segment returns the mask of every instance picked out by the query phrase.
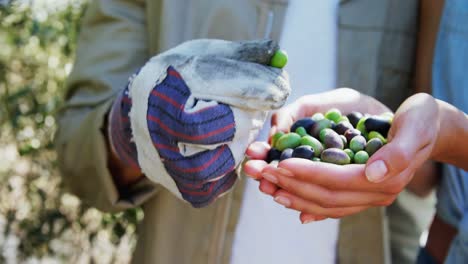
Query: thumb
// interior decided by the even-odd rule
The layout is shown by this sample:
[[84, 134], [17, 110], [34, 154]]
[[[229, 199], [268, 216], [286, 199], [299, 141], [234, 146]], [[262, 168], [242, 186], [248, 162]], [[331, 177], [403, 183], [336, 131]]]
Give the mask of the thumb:
[[408, 168], [416, 169], [420, 166], [428, 159], [433, 147], [438, 128], [430, 125], [438, 114], [435, 108], [431, 107], [431, 102], [425, 95], [418, 95], [413, 97], [402, 105], [395, 115], [395, 119], [389, 132], [389, 143], [384, 146], [373, 155], [367, 163], [365, 172], [368, 180], [372, 182], [381, 182], [389, 177], [398, 175]]

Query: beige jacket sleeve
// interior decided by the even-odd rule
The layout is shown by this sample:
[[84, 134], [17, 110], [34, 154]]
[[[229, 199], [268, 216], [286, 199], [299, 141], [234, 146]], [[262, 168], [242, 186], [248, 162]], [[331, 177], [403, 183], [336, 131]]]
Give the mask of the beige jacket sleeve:
[[156, 187], [145, 178], [134, 185], [122, 195], [118, 192], [107, 167], [107, 161], [106, 140], [103, 135], [104, 126], [106, 115], [117, 93], [125, 87], [128, 77], [144, 64], [148, 57], [144, 1], [130, 0], [120, 1], [96, 0], [90, 2], [85, 17], [83, 18], [75, 65], [67, 83], [66, 102], [59, 115], [59, 129], [56, 136], [56, 145], [58, 153], [59, 166], [66, 186], [70, 191], [80, 197], [85, 203], [105, 211], [117, 211], [140, 204], [154, 194]]

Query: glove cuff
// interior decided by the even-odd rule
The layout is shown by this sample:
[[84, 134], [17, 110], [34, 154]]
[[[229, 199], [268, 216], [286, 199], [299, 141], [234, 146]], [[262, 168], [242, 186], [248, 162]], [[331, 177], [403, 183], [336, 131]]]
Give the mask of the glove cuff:
[[132, 139], [132, 134], [131, 125], [129, 117], [129, 112], [132, 105], [132, 101], [129, 96], [128, 85], [118, 96], [114, 102], [109, 114], [108, 135], [111, 149], [113, 152], [125, 166], [129, 167], [135, 170], [141, 170], [138, 162], [136, 146]]

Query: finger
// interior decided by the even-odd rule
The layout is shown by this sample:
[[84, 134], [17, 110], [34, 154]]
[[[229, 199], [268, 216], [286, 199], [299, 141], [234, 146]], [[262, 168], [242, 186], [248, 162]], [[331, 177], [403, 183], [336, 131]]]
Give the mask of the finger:
[[271, 124], [272, 128], [275, 128], [275, 132], [280, 131], [285, 132], [289, 132], [290, 128], [294, 121], [302, 117], [299, 112], [300, 105], [296, 102], [292, 104], [282, 108], [273, 113], [271, 120]]
[[387, 107], [373, 98], [349, 88], [339, 88], [326, 92], [308, 95], [302, 97], [298, 100], [304, 106], [301, 108], [302, 112], [302, 117], [311, 116], [315, 113], [320, 112], [325, 112], [332, 108], [338, 108], [343, 113], [348, 113], [354, 111], [371, 114], [379, 114], [390, 111]]
[[264, 169], [264, 172], [270, 172], [280, 174], [287, 177], [289, 175], [301, 181], [308, 182], [320, 185], [328, 189], [338, 190], [361, 191], [370, 191], [376, 189], [375, 185], [368, 182], [364, 174], [364, 166], [359, 164], [343, 165], [345, 166], [321, 162], [315, 162], [304, 159], [291, 158], [286, 160], [281, 161], [277, 166], [283, 170], [268, 167]]
[[327, 219], [327, 217], [316, 215], [306, 213], [302, 212], [300, 214], [300, 220], [302, 224], [307, 224], [312, 222], [319, 221]]
[[234, 50], [233, 54], [230, 56], [226, 56], [227, 58], [257, 63], [265, 65], [270, 65], [271, 59], [272, 57], [279, 48], [278, 42], [271, 40], [254, 40], [253, 41], [249, 41], [235, 42], [234, 45], [238, 46]]
[[265, 160], [267, 158], [267, 154], [271, 147], [270, 146], [270, 145], [265, 142], [261, 142], [257, 141], [258, 142], [253, 142], [253, 143], [249, 145], [246, 151], [246, 155], [251, 159]]
[[203, 56], [205, 57], [196, 57], [186, 63], [179, 66], [182, 76], [190, 76], [190, 78], [185, 78], [188, 86], [196, 98], [213, 100], [244, 109], [268, 111], [283, 106], [291, 90], [287, 74], [283, 70], [254, 63], [245, 62], [221, 57]]
[[[301, 181], [292, 177], [281, 176], [281, 174], [275, 174], [277, 181], [274, 183], [286, 191], [304, 199], [315, 203], [324, 208], [333, 208], [355, 206], [374, 206], [387, 205], [393, 202], [395, 195], [378, 192], [356, 192], [343, 190], [329, 189], [313, 183]], [[267, 174], [262, 174], [268, 181], [270, 176], [271, 178], [272, 169], [266, 167], [263, 171]]]
[[261, 181], [260, 179], [260, 183], [259, 187], [260, 191], [268, 195], [272, 195], [271, 196], [277, 191], [278, 187], [274, 184], [266, 180], [262, 179]]
[[315, 215], [319, 215], [324, 217], [333, 218], [339, 218], [357, 213], [366, 209], [370, 207], [368, 206], [342, 207], [340, 208], [324, 208], [312, 202], [305, 200], [290, 193], [284, 190], [280, 189], [274, 194], [274, 199], [277, 203], [281, 204], [287, 208], [293, 209], [302, 212]]
[[192, 56], [212, 56], [222, 57], [230, 59], [257, 63], [267, 65], [269, 65], [271, 58], [279, 48], [278, 43], [272, 40], [259, 40], [235, 42], [231, 41], [215, 39], [198, 39], [185, 42], [163, 54], [166, 56], [173, 54]]
[[380, 192], [390, 194], [394, 194], [395, 189], [401, 182], [400, 178], [397, 178], [377, 184], [368, 181], [364, 173], [365, 166], [361, 164], [339, 165], [321, 162], [315, 162], [304, 159], [292, 158], [280, 162], [277, 169], [267, 166], [262, 173], [266, 172], [274, 175], [278, 174], [287, 177], [293, 177], [301, 181], [316, 184], [331, 190], [343, 190], [359, 192]]
[[243, 171], [248, 177], [258, 180], [259, 179], [261, 179], [261, 172], [268, 164], [263, 160], [249, 160], [244, 164]]
[[398, 175], [406, 169], [411, 167], [415, 169], [421, 166], [429, 157], [436, 137], [437, 129], [428, 129], [428, 126], [438, 114], [435, 101], [431, 96], [420, 94], [411, 97], [401, 105], [396, 114], [391, 128], [389, 132], [389, 143], [384, 146], [375, 153], [369, 160], [366, 167], [366, 175], [370, 182], [380, 182], [391, 176]]

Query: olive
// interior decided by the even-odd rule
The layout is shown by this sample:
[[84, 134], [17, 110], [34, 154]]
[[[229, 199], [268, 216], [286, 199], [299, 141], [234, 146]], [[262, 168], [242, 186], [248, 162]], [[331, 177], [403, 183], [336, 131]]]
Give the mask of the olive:
[[319, 136], [320, 131], [326, 128], [331, 128], [331, 121], [327, 119], [324, 119], [317, 121], [312, 127], [308, 133], [314, 137], [318, 138]]
[[348, 149], [344, 149], [344, 151], [349, 157], [352, 163], [354, 159], [354, 153], [351, 149], [347, 148]]
[[280, 156], [280, 161], [287, 159], [292, 158], [293, 149], [291, 148], [287, 148], [283, 150]]
[[360, 164], [365, 164], [369, 158], [369, 157], [368, 153], [362, 150], [355, 153], [354, 158], [355, 163]]
[[364, 124], [366, 131], [375, 131], [380, 133], [383, 137], [387, 137], [388, 132], [390, 128], [391, 124], [389, 119], [384, 117], [376, 116], [370, 116], [372, 117], [368, 117], [365, 121]]
[[271, 148], [268, 152], [267, 155], [267, 160], [265, 160], [269, 163], [274, 160], [279, 160], [282, 152], [275, 148]]
[[312, 158], [312, 161], [315, 161], [320, 162], [321, 161], [320, 158], [316, 157]]
[[348, 129], [344, 134], [345, 138], [346, 136], [347, 142], [349, 142], [356, 136], [361, 135], [361, 132], [359, 130], [355, 129]]
[[343, 121], [350, 122], [347, 116], [341, 116], [338, 123]]
[[385, 143], [386, 145], [387, 141], [380, 133], [375, 131], [370, 131], [372, 132], [369, 132], [368, 136], [369, 140], [375, 138], [379, 138], [381, 140], [384, 145]]
[[284, 135], [284, 134], [285, 133], [280, 131], [276, 133], [272, 136], [271, 141], [271, 146], [274, 147], [276, 146], [276, 143], [280, 137]]
[[357, 152], [361, 150], [365, 149], [366, 145], [366, 140], [363, 136], [359, 135], [357, 136], [356, 136], [351, 140], [349, 144], [349, 148], [355, 152]]
[[317, 139], [311, 136], [307, 135], [307, 136], [302, 137], [300, 143], [302, 145], [307, 145], [313, 148], [316, 157], [319, 157], [321, 153], [323, 150], [323, 146], [321, 142]]
[[309, 146], [305, 145], [297, 147], [293, 150], [292, 157], [295, 158], [312, 159], [314, 156], [314, 149]]
[[341, 149], [335, 148], [328, 148], [323, 151], [321, 155], [321, 161], [342, 165], [348, 164], [350, 163], [350, 159], [347, 153]]
[[395, 115], [391, 112], [387, 112], [380, 114], [380, 118], [381, 117], [385, 119], [391, 124], [392, 124], [394, 116]]
[[277, 68], [282, 68], [287, 64], [288, 58], [286, 51], [282, 50], [277, 50], [273, 55], [270, 62], [270, 66]]
[[312, 118], [303, 118], [294, 122], [290, 129], [291, 132], [295, 132], [297, 129], [297, 128], [301, 127], [305, 128], [306, 131], [309, 131], [315, 122]]
[[307, 133], [304, 127], [300, 126], [302, 127], [298, 127], [295, 131], [296, 133], [302, 137], [302, 136], [306, 136], [307, 134]]
[[348, 114], [347, 117], [348, 118], [350, 123], [355, 127], [357, 126], [357, 124], [362, 117], [363, 117], [362, 113], [358, 112], [352, 112]]
[[276, 143], [275, 147], [279, 150], [282, 151], [288, 148], [294, 148], [300, 145], [301, 136], [296, 133], [288, 133], [281, 136]]
[[336, 109], [337, 108], [333, 108], [326, 112], [325, 117], [326, 118], [330, 120], [336, 122], [334, 123], [338, 123], [342, 115], [341, 114], [340, 110]]
[[367, 137], [368, 131], [369, 130], [366, 130], [365, 122], [368, 118], [369, 117], [365, 116], [361, 118], [358, 122], [356, 126], [356, 129], [359, 130], [364, 137]]
[[344, 147], [343, 141], [339, 135], [334, 131], [330, 129], [325, 133], [323, 142], [326, 149], [327, 148], [336, 148], [343, 149]]
[[324, 115], [321, 113], [315, 113], [311, 118], [312, 120], [317, 121], [324, 119], [325, 119]]
[[354, 128], [351, 123], [350, 123], [346, 121], [340, 121], [334, 128], [334, 129], [338, 134], [343, 135], [349, 129], [354, 129]]
[[329, 128], [324, 128], [326, 129], [322, 129], [319, 134], [319, 140], [320, 138], [321, 142], [324, 142], [326, 134], [330, 133], [334, 133], [332, 132], [337, 133], [335, 132], [331, 129]]
[[370, 156], [371, 156], [383, 146], [383, 142], [378, 138], [371, 138], [367, 143], [365, 150], [369, 155]]
[[339, 135], [342, 140], [344, 148], [345, 147], [347, 146], [347, 140], [345, 136], [343, 135]]

